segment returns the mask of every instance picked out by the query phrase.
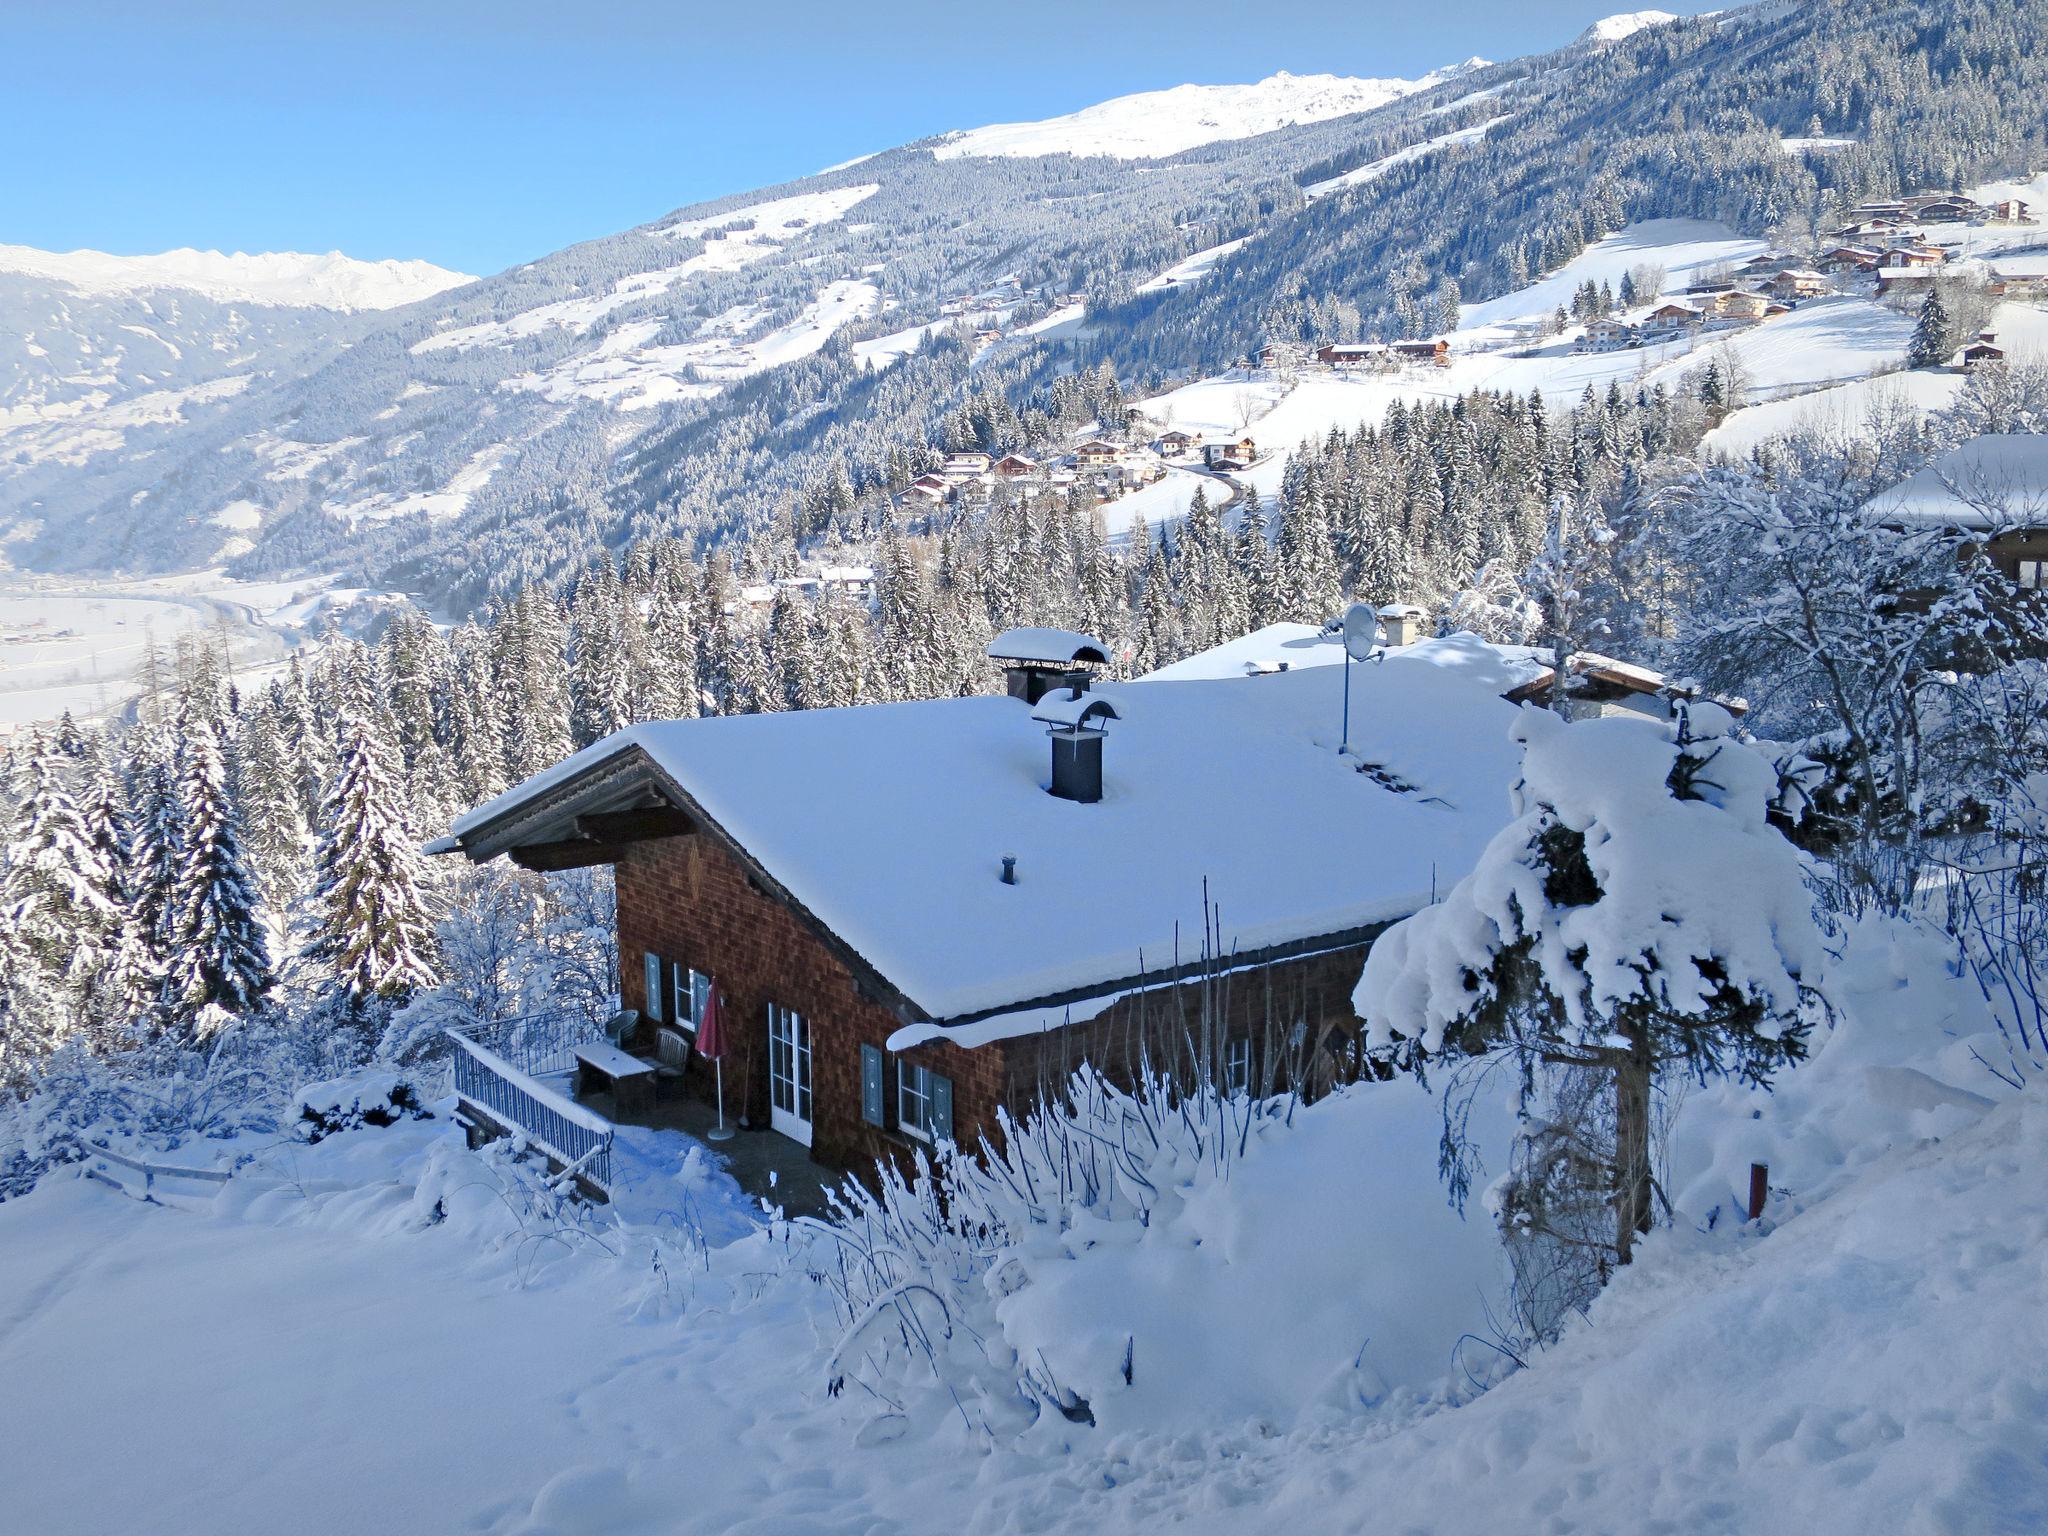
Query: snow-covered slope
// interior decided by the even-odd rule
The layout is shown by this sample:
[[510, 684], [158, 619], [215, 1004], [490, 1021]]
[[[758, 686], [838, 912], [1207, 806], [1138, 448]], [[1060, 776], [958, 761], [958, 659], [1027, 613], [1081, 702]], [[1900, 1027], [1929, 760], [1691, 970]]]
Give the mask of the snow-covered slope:
[[1112, 99], [1074, 113], [1041, 121], [992, 125], [949, 135], [932, 149], [937, 158], [1020, 157], [1060, 154], [1136, 159], [1166, 156], [1219, 140], [1247, 138], [1297, 124], [1312, 123], [1369, 111], [1482, 66], [1486, 61], [1475, 58], [1416, 79], [1366, 79], [1325, 74], [1297, 75], [1282, 71], [1254, 84], [1186, 85]]
[[[672, 1133], [635, 1133], [627, 1226], [550, 1226], [523, 1200], [499, 1150], [472, 1153], [446, 1118], [296, 1143], [194, 1144], [163, 1160], [197, 1164], [253, 1152], [233, 1182], [144, 1203], [65, 1171], [0, 1210], [0, 1381], [0, 1468], [12, 1528], [50, 1536], [294, 1529], [313, 1507], [334, 1527], [638, 1536], [739, 1531], [1352, 1532], [1994, 1533], [2039, 1531], [2048, 1515], [2043, 1443], [2048, 1271], [2048, 1101], [2004, 1087], [1970, 1052], [1989, 1048], [1974, 986], [1946, 976], [1944, 945], [1863, 929], [1850, 942], [1841, 1018], [1770, 1094], [1722, 1082], [1677, 1105], [1669, 1186], [1678, 1213], [1562, 1341], [1476, 1399], [1459, 1366], [1500, 1365], [1481, 1339], [1442, 1338], [1482, 1311], [1464, 1245], [1476, 1235], [1445, 1208], [1434, 1162], [1440, 1117], [1412, 1083], [1359, 1087], [1299, 1113], [1229, 1179], [1195, 1176], [1170, 1222], [1049, 1234], [1033, 1283], [1005, 1304], [1044, 1310], [1069, 1358], [1133, 1359], [1133, 1379], [1105, 1372], [1095, 1427], [918, 1385], [900, 1404], [826, 1387], [825, 1355], [842, 1331], [824, 1288], [786, 1265], [790, 1233], [748, 1235], [748, 1208], [711, 1153]], [[1385, 1390], [1351, 1363], [1371, 1345], [1425, 1359], [1445, 1391]], [[1765, 1220], [1750, 1224], [1733, 1210], [1753, 1160], [1771, 1167]], [[953, 1332], [959, 1360], [1002, 1346]], [[79, 1424], [121, 1455], [85, 1454]], [[708, 1246], [685, 1245], [685, 1210]]]
[[0, 245], [0, 271], [55, 282], [84, 295], [105, 296], [179, 289], [220, 302], [357, 311], [392, 309], [474, 281], [474, 277], [417, 260], [358, 260], [334, 251], [323, 255], [284, 252], [250, 254], [180, 249], [152, 255], [124, 256], [89, 250], [55, 253], [17, 245]]
[[1677, 20], [1675, 14], [1657, 10], [1643, 10], [1616, 14], [1593, 22], [1576, 40], [1583, 44], [1609, 44], [1620, 41], [1644, 29]]

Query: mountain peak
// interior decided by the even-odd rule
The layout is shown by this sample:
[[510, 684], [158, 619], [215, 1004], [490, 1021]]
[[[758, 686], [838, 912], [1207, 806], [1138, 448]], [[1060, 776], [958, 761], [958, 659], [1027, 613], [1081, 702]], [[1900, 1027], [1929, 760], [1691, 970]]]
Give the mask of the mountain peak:
[[1205, 85], [1191, 84], [1115, 98], [1067, 115], [1031, 122], [998, 124], [949, 134], [932, 149], [939, 159], [1067, 154], [1133, 159], [1164, 157], [1220, 140], [1255, 137], [1285, 127], [1363, 113], [1483, 66], [1486, 61], [1475, 58], [1414, 79], [1349, 77], [1329, 74], [1298, 75], [1284, 70], [1250, 84]]
[[1576, 41], [1582, 44], [1606, 44], [1620, 41], [1644, 29], [1668, 23], [1678, 19], [1674, 14], [1657, 10], [1643, 10], [1616, 14], [1601, 19], [1588, 26]]
[[125, 256], [85, 249], [62, 253], [15, 245], [0, 245], [0, 271], [61, 283], [81, 293], [101, 296], [181, 289], [221, 302], [348, 311], [381, 310], [398, 307], [473, 281], [473, 277], [418, 260], [359, 260], [337, 252], [311, 254], [294, 252], [226, 253], [185, 248], [149, 255]]

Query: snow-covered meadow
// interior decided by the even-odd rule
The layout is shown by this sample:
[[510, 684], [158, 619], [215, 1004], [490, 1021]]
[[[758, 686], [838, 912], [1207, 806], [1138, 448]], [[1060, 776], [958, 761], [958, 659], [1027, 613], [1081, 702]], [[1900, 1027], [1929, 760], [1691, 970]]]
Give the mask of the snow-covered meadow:
[[[2047, 1516], [2040, 1296], [2048, 1282], [2048, 1108], [1986, 1072], [1983, 1004], [1929, 936], [1871, 926], [1849, 935], [1840, 965], [1844, 1009], [1813, 1055], [1767, 1094], [1724, 1084], [1686, 1097], [1671, 1136], [1677, 1218], [1555, 1346], [1513, 1372], [1487, 1342], [1488, 1279], [1499, 1263], [1478, 1201], [1460, 1222], [1435, 1175], [1438, 1105], [1412, 1083], [1360, 1086], [1263, 1129], [1221, 1172], [1192, 1167], [1156, 1224], [1081, 1223], [1018, 1255], [941, 1350], [952, 1381], [1015, 1349], [1091, 1402], [1095, 1425], [961, 1393], [926, 1366], [878, 1374], [833, 1359], [847, 1324], [812, 1273], [834, 1240], [755, 1216], [706, 1152], [672, 1135], [639, 1147], [625, 1213], [558, 1220], [501, 1150], [471, 1153], [445, 1117], [341, 1132], [309, 1147], [283, 1138], [185, 1147], [167, 1161], [248, 1160], [220, 1191], [165, 1180], [161, 1205], [66, 1171], [0, 1212], [0, 1474], [19, 1530], [269, 1531], [314, 1522], [424, 1533], [1127, 1530], [1165, 1523], [1192, 1531], [1533, 1530], [2018, 1532]], [[1739, 1219], [1749, 1160], [1772, 1166], [1765, 1220]]]

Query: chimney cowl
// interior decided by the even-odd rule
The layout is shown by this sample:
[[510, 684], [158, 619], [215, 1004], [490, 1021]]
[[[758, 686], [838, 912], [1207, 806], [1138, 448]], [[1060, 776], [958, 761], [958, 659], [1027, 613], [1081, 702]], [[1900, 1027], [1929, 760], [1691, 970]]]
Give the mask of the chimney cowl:
[[1101, 641], [1079, 632], [1040, 627], [1023, 627], [1004, 631], [989, 644], [985, 653], [1004, 667], [1007, 694], [1035, 706], [1049, 691], [1061, 687], [1085, 686], [1091, 669], [1109, 665], [1109, 650]]

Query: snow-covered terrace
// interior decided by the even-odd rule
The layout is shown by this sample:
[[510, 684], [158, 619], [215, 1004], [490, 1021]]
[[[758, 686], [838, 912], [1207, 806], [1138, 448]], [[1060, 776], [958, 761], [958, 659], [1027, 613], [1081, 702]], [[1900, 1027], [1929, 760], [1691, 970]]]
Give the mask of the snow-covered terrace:
[[[899, 996], [907, 1017], [961, 1023], [1022, 1007], [1122, 990], [1143, 974], [1197, 958], [1207, 895], [1227, 951], [1243, 956], [1357, 934], [1416, 910], [1462, 871], [1506, 818], [1515, 757], [1504, 693], [1534, 670], [1469, 637], [1419, 644], [1353, 669], [1350, 758], [1337, 754], [1341, 700], [1335, 671], [1319, 667], [1253, 677], [1103, 686], [1120, 717], [1106, 723], [1103, 800], [1083, 805], [1051, 796], [1048, 730], [1015, 698], [984, 697], [636, 725], [606, 738], [458, 820], [452, 839], [474, 858], [569, 835], [577, 817], [646, 785], [768, 879]], [[999, 878], [1004, 856], [1017, 858], [1015, 885]]]

